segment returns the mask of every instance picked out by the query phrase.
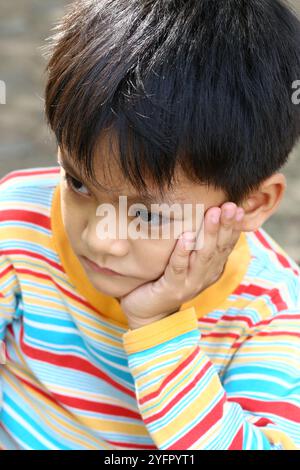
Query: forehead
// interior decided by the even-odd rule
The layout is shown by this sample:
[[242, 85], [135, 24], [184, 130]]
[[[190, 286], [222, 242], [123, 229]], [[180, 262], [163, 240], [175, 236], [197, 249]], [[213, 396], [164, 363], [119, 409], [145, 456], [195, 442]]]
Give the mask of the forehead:
[[[212, 206], [219, 206], [226, 201], [224, 192], [190, 180], [186, 176], [180, 168], [175, 168], [173, 183], [171, 190], [165, 189], [162, 198], [154, 184], [147, 180], [147, 188], [144, 192], [137, 193], [136, 189], [125, 179], [118, 165], [113, 158], [109, 158], [102, 145], [100, 158], [95, 157], [93, 164], [97, 184], [92, 188], [96, 195], [99, 191], [99, 196], [105, 194], [117, 200], [119, 196], [125, 195], [134, 202], [138, 200], [150, 203], [165, 203], [170, 204], [177, 203], [181, 204], [190, 203], [200, 203], [204, 204], [206, 209]], [[62, 164], [66, 170], [72, 174], [85, 184], [81, 173], [75, 167], [74, 162], [62, 149], [58, 148], [58, 159]], [[109, 178], [106, 177], [108, 172]]]

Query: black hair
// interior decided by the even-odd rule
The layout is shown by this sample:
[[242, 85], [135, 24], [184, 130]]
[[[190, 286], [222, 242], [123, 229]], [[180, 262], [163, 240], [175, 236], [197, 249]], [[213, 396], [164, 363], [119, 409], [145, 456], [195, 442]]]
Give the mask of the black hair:
[[49, 57], [46, 70], [49, 74], [45, 91], [45, 112], [48, 123], [55, 134], [58, 145], [67, 152], [87, 179], [95, 184], [94, 166], [102, 157], [94, 151], [102, 133], [108, 130], [118, 138], [118, 150], [117, 161], [124, 176], [139, 192], [147, 190], [147, 178], [151, 179], [163, 195], [165, 185], [171, 187], [175, 168], [180, 167], [191, 181], [209, 185], [224, 191], [228, 199], [238, 204], [265, 180], [284, 165], [300, 134], [300, 107], [292, 102], [293, 82], [300, 79], [300, 23], [295, 13], [281, 0], [84, 0], [71, 3], [45, 49]]

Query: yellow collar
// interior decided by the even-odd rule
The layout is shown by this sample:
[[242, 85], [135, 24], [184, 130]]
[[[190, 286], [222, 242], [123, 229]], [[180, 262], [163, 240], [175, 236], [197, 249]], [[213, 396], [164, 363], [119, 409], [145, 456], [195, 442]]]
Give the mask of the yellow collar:
[[[60, 258], [63, 267], [70, 280], [76, 288], [79, 293], [101, 314], [119, 323], [123, 326], [128, 324], [126, 317], [123, 312], [117, 299], [102, 293], [95, 288], [90, 282], [79, 260], [72, 249], [67, 237], [64, 227], [61, 212], [60, 185], [59, 183], [54, 191], [51, 209], [51, 226], [54, 245]], [[191, 300], [181, 305], [179, 311], [194, 306], [196, 310], [198, 318], [202, 317], [220, 306], [241, 282], [247, 270], [251, 256], [245, 233], [242, 231], [240, 237], [234, 249], [228, 258], [223, 274], [218, 281]]]

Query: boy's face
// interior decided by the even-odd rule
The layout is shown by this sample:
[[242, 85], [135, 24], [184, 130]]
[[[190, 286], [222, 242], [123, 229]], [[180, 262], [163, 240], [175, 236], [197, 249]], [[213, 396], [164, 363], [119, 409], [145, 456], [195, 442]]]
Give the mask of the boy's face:
[[[150, 217], [155, 223], [159, 236], [151, 239], [150, 224], [147, 220], [146, 213], [126, 216], [127, 229], [132, 221], [140, 222], [140, 232], [144, 234], [144, 238], [120, 237], [99, 237], [96, 228], [101, 218], [96, 212], [102, 204], [110, 204], [115, 208], [116, 218], [116, 233], [119, 233], [118, 218], [120, 210], [119, 196], [127, 196], [127, 205], [128, 209], [133, 203], [129, 198], [136, 195], [136, 191], [124, 179], [116, 167], [113, 176], [113, 190], [108, 192], [94, 187], [88, 187], [76, 172], [62, 168], [66, 161], [73, 162], [58, 150], [58, 161], [61, 165], [61, 180], [60, 184], [61, 194], [62, 217], [66, 232], [73, 250], [83, 267], [90, 281], [96, 289], [107, 295], [117, 298], [127, 294], [144, 283], [157, 279], [163, 274], [178, 237], [172, 233], [172, 223], [170, 220], [170, 236], [163, 238], [159, 218], [155, 217], [156, 211]], [[193, 217], [190, 221], [190, 229], [197, 231], [202, 223], [202, 216], [200, 222], [196, 217], [196, 204], [200, 204], [204, 213], [212, 206], [221, 206], [226, 200], [224, 193], [189, 181], [181, 173], [176, 173], [177, 183], [174, 190], [166, 193], [172, 203], [191, 204]], [[109, 275], [95, 271], [86, 264], [82, 257], [88, 258], [99, 265], [120, 273], [120, 275]], [[103, 178], [101, 168], [96, 168], [97, 181], [105, 187], [109, 187]], [[75, 186], [75, 193], [64, 178], [66, 174], [70, 175]], [[137, 196], [136, 203], [144, 202]], [[152, 195], [157, 196], [157, 192], [153, 190]], [[157, 198], [157, 203], [164, 202]]]

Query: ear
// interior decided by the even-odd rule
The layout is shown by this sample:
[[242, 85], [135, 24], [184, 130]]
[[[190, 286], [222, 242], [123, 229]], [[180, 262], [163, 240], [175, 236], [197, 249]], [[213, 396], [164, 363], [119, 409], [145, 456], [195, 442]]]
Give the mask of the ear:
[[245, 214], [244, 219], [241, 223], [241, 231], [255, 231], [261, 227], [264, 223], [278, 208], [284, 195], [287, 185], [285, 176], [281, 173], [275, 173], [260, 185], [259, 189], [252, 193], [240, 206], [244, 208]]

